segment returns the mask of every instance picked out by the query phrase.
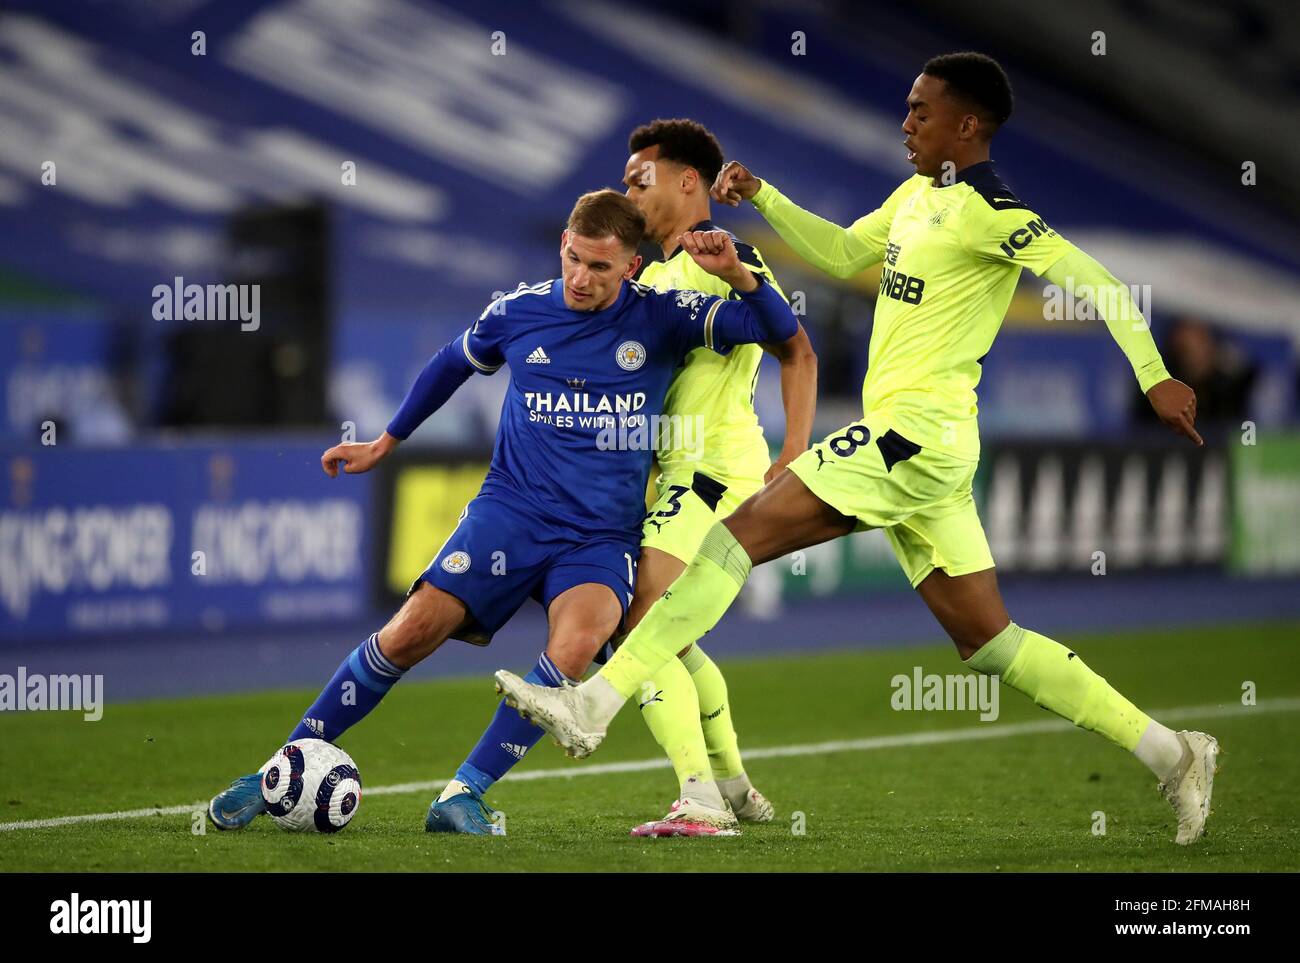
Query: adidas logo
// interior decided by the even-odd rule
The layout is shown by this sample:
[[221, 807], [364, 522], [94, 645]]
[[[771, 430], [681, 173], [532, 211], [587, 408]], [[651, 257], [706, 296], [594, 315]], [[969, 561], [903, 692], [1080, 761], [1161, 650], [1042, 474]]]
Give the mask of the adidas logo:
[[518, 759], [522, 759], [528, 750], [528, 747], [520, 745], [507, 743], [501, 743], [500, 747], [514, 756]]
[[534, 364], [549, 364], [550, 360], [541, 346], [538, 346], [527, 358], [525, 363]]
[[308, 718], [304, 718], [302, 721], [310, 730], [318, 736], [323, 737], [324, 731], [324, 725], [321, 720]]

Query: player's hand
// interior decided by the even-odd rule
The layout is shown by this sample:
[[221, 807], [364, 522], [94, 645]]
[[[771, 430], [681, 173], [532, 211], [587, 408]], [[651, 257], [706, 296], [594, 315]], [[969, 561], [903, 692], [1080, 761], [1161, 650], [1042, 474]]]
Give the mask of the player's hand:
[[324, 471], [330, 478], [337, 477], [340, 462], [344, 464], [344, 472], [348, 474], [363, 473], [370, 470], [396, 446], [397, 440], [385, 432], [379, 439], [365, 443], [344, 443], [330, 448], [322, 455], [321, 462]]
[[757, 285], [751, 273], [742, 265], [730, 236], [726, 231], [715, 230], [711, 231], [687, 231], [677, 236], [676, 240], [703, 270], [728, 282], [733, 288], [743, 291], [753, 290]]
[[1194, 427], [1196, 415], [1196, 397], [1194, 391], [1187, 385], [1173, 378], [1169, 378], [1154, 385], [1146, 393], [1149, 401], [1160, 419], [1175, 432], [1185, 436], [1199, 446], [1203, 446], [1203, 440]]
[[762, 181], [737, 161], [730, 161], [720, 171], [710, 191], [711, 196], [719, 202], [735, 207], [745, 200], [750, 200], [762, 186]]
[[768, 484], [784, 471], [786, 468], [801, 452], [787, 452], [783, 450], [766, 472], [764, 476], [764, 484]]

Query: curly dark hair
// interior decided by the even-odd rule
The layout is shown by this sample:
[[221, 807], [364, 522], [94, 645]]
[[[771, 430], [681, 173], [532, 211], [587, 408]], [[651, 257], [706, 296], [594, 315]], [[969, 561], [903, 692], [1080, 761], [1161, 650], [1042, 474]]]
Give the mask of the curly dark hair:
[[1013, 109], [1013, 94], [1009, 79], [999, 63], [985, 54], [967, 51], [945, 54], [930, 59], [923, 68], [923, 73], [945, 81], [949, 92], [973, 104], [983, 119], [993, 125], [994, 130], [1009, 118]]
[[652, 146], [658, 146], [661, 158], [694, 168], [706, 185], [711, 185], [723, 166], [724, 156], [718, 140], [704, 125], [689, 119], [658, 119], [636, 128], [629, 137], [629, 152], [634, 153]]

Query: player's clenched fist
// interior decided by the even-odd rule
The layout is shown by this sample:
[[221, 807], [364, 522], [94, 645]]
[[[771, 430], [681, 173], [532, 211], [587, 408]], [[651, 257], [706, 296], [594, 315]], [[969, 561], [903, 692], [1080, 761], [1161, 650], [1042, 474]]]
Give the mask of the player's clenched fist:
[[337, 476], [340, 462], [344, 464], [344, 472], [348, 474], [362, 473], [370, 470], [396, 446], [397, 440], [385, 432], [380, 438], [368, 443], [344, 443], [330, 448], [322, 455], [321, 464], [326, 474], [332, 478]]
[[762, 186], [762, 181], [737, 161], [730, 161], [720, 171], [710, 192], [711, 196], [716, 200], [734, 207], [744, 200], [750, 200]]
[[699, 261], [701, 256], [730, 256], [738, 261], [734, 246], [728, 233], [721, 230], [688, 231], [678, 236], [677, 240], [693, 258]]
[[687, 231], [677, 236], [677, 242], [703, 270], [726, 281], [734, 288], [741, 291], [751, 291], [758, 285], [753, 276], [742, 264], [730, 235], [726, 231], [715, 230], [711, 231]]

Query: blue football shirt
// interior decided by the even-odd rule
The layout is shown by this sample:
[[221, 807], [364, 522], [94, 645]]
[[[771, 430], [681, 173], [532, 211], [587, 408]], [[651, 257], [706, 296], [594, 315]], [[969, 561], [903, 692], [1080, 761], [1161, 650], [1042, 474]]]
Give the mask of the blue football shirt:
[[725, 355], [732, 347], [724, 338], [741, 339], [752, 315], [744, 303], [694, 291], [659, 292], [634, 282], [625, 282], [615, 303], [600, 311], [575, 311], [564, 303], [562, 279], [521, 287], [493, 302], [460, 340], [465, 357], [480, 373], [490, 374], [507, 365], [512, 375], [503, 404], [491, 462], [482, 490], [522, 503], [547, 524], [566, 527], [582, 537], [609, 534], [636, 535], [645, 511], [645, 491], [653, 454], [653, 418], [661, 413], [671, 377], [688, 352], [702, 345]]

